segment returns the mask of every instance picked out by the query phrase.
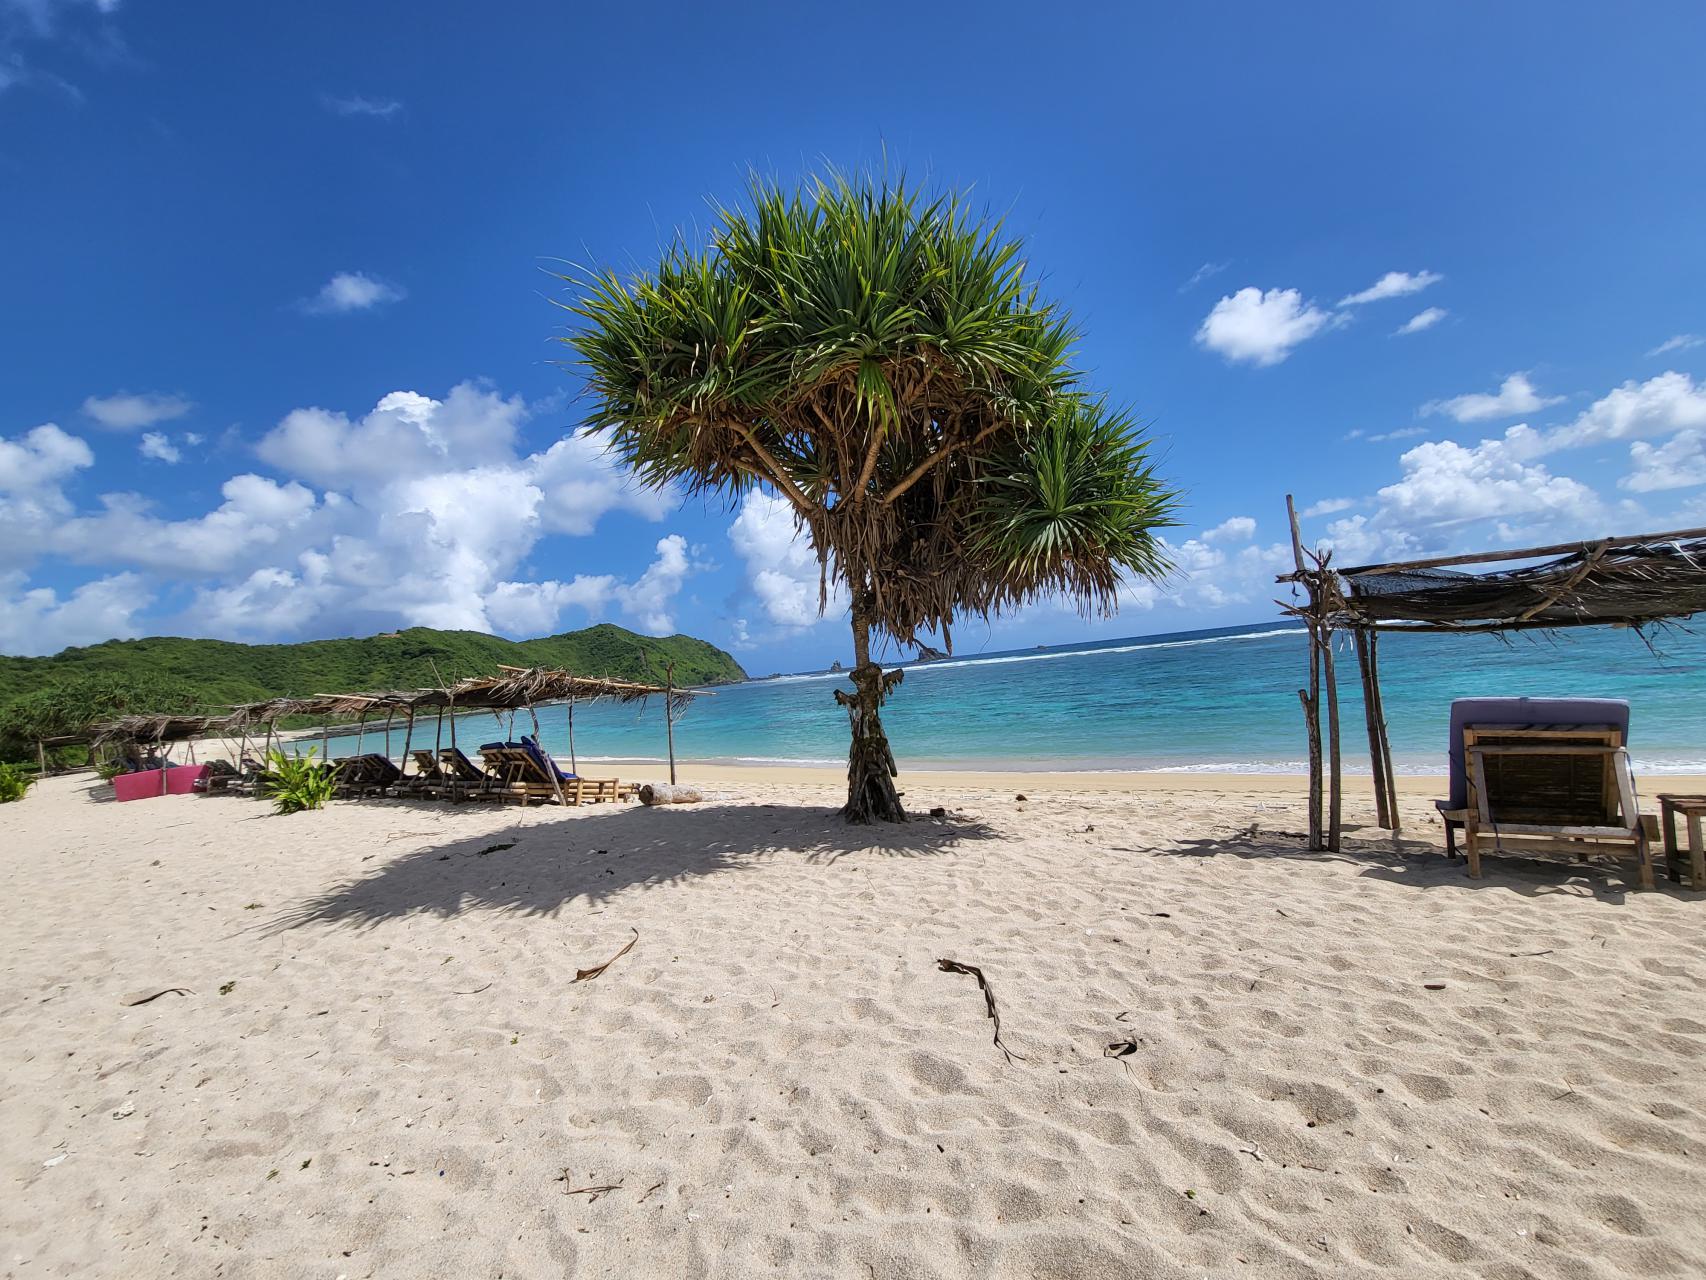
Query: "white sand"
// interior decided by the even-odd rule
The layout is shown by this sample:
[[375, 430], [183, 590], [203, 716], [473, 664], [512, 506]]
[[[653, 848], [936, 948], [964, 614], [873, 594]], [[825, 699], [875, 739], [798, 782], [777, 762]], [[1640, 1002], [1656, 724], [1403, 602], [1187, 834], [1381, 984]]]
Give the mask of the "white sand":
[[[188, 797], [101, 804], [88, 778], [51, 780], [0, 817], [0, 1275], [245, 1277], [816, 1276], [854, 1277], [1395, 1276], [1559, 1277], [1701, 1275], [1706, 1254], [1706, 894], [1630, 891], [1625, 871], [1493, 859], [1481, 883], [1441, 856], [1423, 799], [1407, 798], [1405, 840], [1359, 828], [1342, 857], [1305, 854], [1298, 780], [1125, 778], [1123, 788], [1062, 790], [1034, 779], [910, 778], [910, 803], [952, 810], [901, 829], [849, 830], [828, 815], [834, 789], [751, 774], [716, 783], [709, 804], [660, 811], [608, 806], [572, 811], [367, 801], [285, 819], [241, 798]], [[941, 956], [984, 968], [1016, 1062], [1003, 1060], [974, 979], [936, 969]], [[570, 981], [635, 936], [638, 943], [595, 981]], [[132, 1008], [124, 999], [169, 987], [189, 989]]]

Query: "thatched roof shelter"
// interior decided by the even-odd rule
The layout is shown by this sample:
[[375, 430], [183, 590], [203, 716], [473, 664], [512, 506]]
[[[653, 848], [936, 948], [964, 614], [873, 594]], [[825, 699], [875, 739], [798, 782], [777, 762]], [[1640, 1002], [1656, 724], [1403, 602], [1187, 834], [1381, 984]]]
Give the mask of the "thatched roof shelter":
[[[1341, 823], [1340, 739], [1332, 638], [1335, 631], [1351, 632], [1359, 665], [1380, 827], [1398, 830], [1397, 795], [1378, 667], [1378, 639], [1383, 632], [1492, 633], [1602, 625], [1640, 628], [1706, 613], [1706, 528], [1702, 528], [1340, 568], [1331, 564], [1331, 551], [1306, 552], [1301, 542], [1294, 505], [1287, 496], [1296, 570], [1278, 580], [1305, 588], [1306, 603], [1286, 607], [1307, 625], [1310, 639], [1309, 688], [1300, 692], [1306, 719], [1310, 764], [1310, 847], [1338, 849]], [[1325, 753], [1331, 763], [1328, 818], [1324, 834], [1321, 809], [1323, 789], [1322, 684], [1326, 686], [1327, 740]]]
[[234, 732], [243, 726], [270, 723], [289, 716], [382, 716], [445, 707], [508, 710], [561, 702], [588, 703], [606, 701], [625, 703], [656, 697], [669, 697], [673, 710], [700, 695], [701, 691], [608, 678], [579, 675], [556, 669], [501, 666], [498, 675], [465, 678], [446, 687], [376, 692], [327, 693], [270, 699], [233, 707], [225, 723]]
[[[1500, 631], [1602, 625], [1638, 626], [1706, 612], [1706, 528], [1490, 553], [1482, 553], [1334, 569], [1340, 590], [1328, 618], [1332, 626], [1414, 631]], [[1540, 563], [1471, 573], [1456, 567], [1467, 564], [1506, 564], [1549, 557]]]
[[189, 740], [220, 730], [225, 723], [224, 718], [201, 715], [154, 715], [132, 714], [90, 726], [89, 743], [94, 747], [110, 739], [137, 743], [160, 744]]

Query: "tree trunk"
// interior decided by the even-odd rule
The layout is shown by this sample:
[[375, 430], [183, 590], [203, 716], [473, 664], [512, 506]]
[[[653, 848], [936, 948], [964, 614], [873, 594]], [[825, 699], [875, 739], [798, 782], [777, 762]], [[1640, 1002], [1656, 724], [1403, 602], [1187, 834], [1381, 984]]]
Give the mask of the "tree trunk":
[[835, 700], [848, 709], [851, 732], [848, 799], [842, 813], [847, 822], [862, 824], [876, 821], [905, 822], [906, 814], [893, 781], [898, 772], [880, 718], [880, 707], [888, 692], [899, 683], [903, 672], [897, 671], [886, 674], [870, 657], [868, 599], [863, 591], [855, 588], [852, 615], [855, 665], [850, 675], [855, 687], [851, 695], [836, 689]]

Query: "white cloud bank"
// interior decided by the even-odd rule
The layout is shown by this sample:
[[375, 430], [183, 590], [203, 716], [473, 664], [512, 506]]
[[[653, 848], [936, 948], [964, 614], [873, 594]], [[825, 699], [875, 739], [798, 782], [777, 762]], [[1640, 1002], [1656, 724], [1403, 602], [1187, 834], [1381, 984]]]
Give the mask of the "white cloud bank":
[[86, 583], [64, 598], [51, 588], [25, 589], [22, 573], [0, 574], [0, 653], [29, 655], [51, 654], [66, 647], [113, 638], [133, 638], [141, 634], [135, 617], [152, 602], [152, 594], [139, 574], [123, 573]]
[[[260, 441], [256, 451], [279, 475], [241, 474], [223, 483], [220, 505], [202, 515], [165, 519], [139, 494], [107, 493], [94, 510], [74, 511], [59, 485], [94, 460], [86, 443], [50, 424], [0, 445], [0, 534], [28, 533], [26, 544], [77, 563], [132, 570], [150, 580], [196, 582], [193, 603], [168, 625], [187, 633], [263, 638], [408, 625], [536, 634], [556, 628], [563, 610], [578, 607], [592, 620], [617, 615], [641, 631], [673, 630], [675, 602], [699, 564], [680, 534], [658, 538], [650, 564], [631, 581], [605, 572], [547, 579], [529, 572], [528, 560], [545, 535], [589, 535], [606, 515], [619, 512], [656, 522], [674, 503], [672, 496], [635, 487], [600, 445], [581, 434], [568, 435], [539, 452], [522, 452], [518, 432], [534, 412], [522, 399], [464, 382], [440, 400], [411, 391], [393, 392], [359, 418], [320, 408], [294, 410]], [[30, 595], [37, 612], [63, 610], [68, 602]], [[62, 616], [90, 620], [104, 616], [85, 606]]]

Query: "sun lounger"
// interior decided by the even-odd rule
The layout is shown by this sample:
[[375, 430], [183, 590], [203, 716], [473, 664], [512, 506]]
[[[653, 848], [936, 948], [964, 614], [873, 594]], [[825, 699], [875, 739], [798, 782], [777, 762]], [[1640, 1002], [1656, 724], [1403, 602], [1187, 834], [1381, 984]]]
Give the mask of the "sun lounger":
[[482, 769], [458, 748], [442, 748], [438, 753], [438, 760], [446, 789], [444, 793], [454, 800], [473, 798], [486, 798], [496, 794], [494, 789], [502, 780]]
[[574, 805], [622, 799], [623, 792], [618, 779], [587, 779], [565, 771], [530, 737], [525, 737], [518, 743], [488, 743], [480, 748], [489, 774], [499, 779], [498, 792], [501, 797], [514, 798], [525, 804], [532, 800], [561, 802]]
[[441, 767], [430, 749], [417, 749], [410, 753], [416, 770], [412, 774], [405, 771], [398, 784], [398, 793], [429, 797], [436, 797], [447, 793], [452, 781]]
[[384, 756], [373, 752], [337, 761], [336, 783], [339, 794], [346, 796], [379, 795], [394, 787], [401, 778], [401, 772], [394, 763]]
[[1448, 853], [1455, 854], [1454, 831], [1462, 829], [1471, 878], [1480, 878], [1482, 852], [1586, 854], [1631, 851], [1636, 855], [1642, 887], [1652, 888], [1653, 878], [1648, 834], [1638, 809], [1626, 746], [1629, 705], [1618, 699], [1457, 699], [1451, 709], [1450, 796], [1436, 804], [1446, 825]]

